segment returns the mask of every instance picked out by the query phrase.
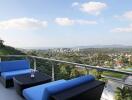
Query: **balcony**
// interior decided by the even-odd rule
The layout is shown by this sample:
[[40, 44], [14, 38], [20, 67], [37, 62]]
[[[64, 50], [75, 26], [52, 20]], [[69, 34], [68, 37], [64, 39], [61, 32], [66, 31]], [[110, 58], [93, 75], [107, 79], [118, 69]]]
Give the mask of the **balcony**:
[[[2, 55], [0, 57], [0, 61], [8, 60], [23, 59], [28, 59], [30, 62], [31, 66], [33, 66], [33, 68], [38, 70], [51, 76], [52, 76], [52, 80], [58, 80], [64, 78], [62, 79], [68, 78], [64, 76], [60, 77], [59, 77], [56, 69], [63, 65], [68, 66], [71, 68], [70, 71], [72, 68], [76, 68], [80, 70], [85, 70], [87, 73], [84, 74], [89, 74], [89, 71], [95, 69], [99, 72], [108, 71], [106, 72], [118, 73], [126, 76], [124, 77], [126, 78], [117, 78], [109, 76], [101, 75], [100, 77], [106, 80], [107, 80], [107, 82], [102, 94], [101, 100], [114, 100], [114, 94], [117, 87], [127, 86], [132, 87], [132, 74], [131, 72], [127, 72], [118, 70], [112, 69], [101, 67], [91, 66], [89, 65], [76, 63], [70, 62], [59, 60], [52, 59], [40, 57], [24, 55]], [[0, 100], [9, 100], [10, 97], [10, 100], [25, 100], [17, 94], [14, 88], [12, 88], [6, 89], [0, 82], [0, 98], [3, 98]], [[50, 66], [47, 68], [46, 70], [46, 66]], [[69, 77], [70, 79], [70, 76]]]
[[10, 100], [8, 99], [13, 100], [25, 100], [19, 96], [16, 92], [14, 88], [8, 88], [8, 89], [4, 87], [3, 86], [0, 82], [0, 99], [3, 100]]

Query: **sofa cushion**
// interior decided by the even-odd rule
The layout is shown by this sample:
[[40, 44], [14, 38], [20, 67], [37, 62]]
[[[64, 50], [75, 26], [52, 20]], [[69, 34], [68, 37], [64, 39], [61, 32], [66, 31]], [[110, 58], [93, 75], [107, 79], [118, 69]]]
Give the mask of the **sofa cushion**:
[[4, 72], [13, 71], [19, 70], [28, 69], [30, 68], [30, 65], [28, 61], [26, 60], [17, 60], [13, 61], [6, 61], [0, 62], [0, 72]]
[[77, 86], [94, 80], [96, 79], [91, 75], [85, 75], [87, 76], [83, 76], [69, 80], [64, 83], [59, 84], [55, 85], [49, 86], [44, 90], [43, 99], [44, 100], [48, 100], [49, 99], [49, 95], [50, 96], [57, 93], [61, 92], [68, 89], [73, 88]]
[[1, 75], [1, 65], [0, 67], [0, 77]]
[[5, 79], [11, 79], [15, 76], [24, 74], [31, 73], [31, 69], [23, 69], [25, 70], [20, 70], [7, 72], [3, 72], [1, 73], [1, 77], [3, 77]]
[[69, 83], [71, 83], [76, 86], [77, 85], [78, 85], [88, 82], [95, 80], [95, 77], [92, 75], [86, 75], [82, 76], [75, 78], [72, 79], [67, 81]]
[[55, 85], [66, 82], [66, 80], [59, 80], [57, 81], [56, 81], [44, 84], [36, 86], [29, 88], [23, 90], [23, 95], [26, 99], [27, 100], [46, 100], [44, 99], [43, 98], [43, 91], [44, 91], [46, 87], [50, 86]]
[[1, 72], [1, 61], [0, 63], [0, 74]]

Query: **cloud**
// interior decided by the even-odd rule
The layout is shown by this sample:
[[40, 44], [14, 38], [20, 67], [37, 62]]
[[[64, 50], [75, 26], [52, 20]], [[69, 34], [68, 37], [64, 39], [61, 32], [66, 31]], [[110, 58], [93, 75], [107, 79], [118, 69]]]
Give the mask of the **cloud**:
[[127, 11], [121, 15], [116, 15], [113, 17], [121, 20], [125, 20], [123, 19], [132, 21], [132, 11]]
[[[122, 21], [122, 20], [125, 21], [123, 20], [127, 21], [126, 20], [130, 22], [132, 21], [132, 11], [127, 11], [125, 12], [121, 15], [116, 15], [113, 17]], [[129, 33], [132, 32], [132, 24], [128, 25], [130, 26], [124, 27], [118, 27], [114, 29], [111, 30], [111, 32], [119, 32], [117, 33], [125, 32]]]
[[68, 18], [64, 17], [66, 18], [57, 18], [56, 17], [55, 22], [60, 25], [65, 26], [73, 25], [74, 24], [74, 20], [72, 20]]
[[73, 4], [72, 2], [72, 7], [78, 6], [80, 4], [78, 2], [74, 2]]
[[131, 24], [127, 27], [119, 27], [112, 30], [110, 31], [113, 32], [117, 32], [119, 33], [124, 32], [128, 32], [126, 33], [132, 32], [132, 24]]
[[55, 21], [58, 25], [64, 26], [68, 26], [78, 24], [82, 25], [83, 24], [97, 24], [97, 22], [95, 21], [86, 20], [80, 19], [78, 20], [70, 19], [66, 17], [62, 18], [56, 18]]
[[132, 20], [132, 11], [128, 11], [124, 13], [123, 16], [125, 18], [129, 20]]
[[79, 8], [80, 10], [89, 14], [95, 15], [99, 15], [101, 12], [101, 11], [107, 7], [107, 4], [106, 3], [98, 2], [88, 2], [81, 4], [80, 4], [76, 2], [72, 4], [72, 6], [76, 6], [79, 5]]
[[73, 22], [80, 24], [97, 24], [97, 22], [95, 21], [85, 20], [79, 19], [81, 20], [76, 20]]
[[32, 18], [28, 18], [24, 17], [25, 18], [19, 18], [13, 19], [2, 21], [0, 21], [0, 29], [5, 29], [3, 30], [12, 29], [22, 29], [20, 30], [27, 29], [34, 29], [43, 28], [47, 26], [47, 21], [41, 21], [37, 19]]

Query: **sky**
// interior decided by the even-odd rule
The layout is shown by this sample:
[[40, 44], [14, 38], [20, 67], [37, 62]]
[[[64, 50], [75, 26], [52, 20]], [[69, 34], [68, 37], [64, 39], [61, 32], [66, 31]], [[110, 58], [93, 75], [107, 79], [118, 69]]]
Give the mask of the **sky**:
[[101, 45], [114, 45], [112, 44], [132, 45], [132, 0], [0, 0], [0, 38], [4, 40], [6, 45], [9, 45], [14, 47], [23, 48], [38, 47], [36, 48], [43, 47], [74, 47], [78, 46]]

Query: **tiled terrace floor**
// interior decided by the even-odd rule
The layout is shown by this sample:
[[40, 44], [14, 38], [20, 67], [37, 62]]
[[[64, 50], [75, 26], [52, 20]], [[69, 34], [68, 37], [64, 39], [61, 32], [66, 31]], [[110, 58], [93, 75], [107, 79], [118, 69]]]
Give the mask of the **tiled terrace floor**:
[[9, 89], [5, 88], [0, 82], [0, 100], [25, 100], [21, 98], [16, 92], [14, 88], [7, 88]]

